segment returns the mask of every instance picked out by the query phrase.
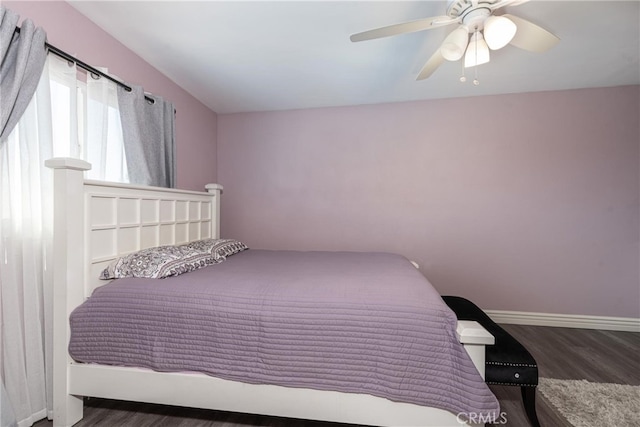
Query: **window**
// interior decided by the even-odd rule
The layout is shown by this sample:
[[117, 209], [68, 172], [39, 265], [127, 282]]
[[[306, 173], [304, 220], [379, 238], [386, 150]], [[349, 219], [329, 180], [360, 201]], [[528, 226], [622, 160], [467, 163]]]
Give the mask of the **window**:
[[85, 176], [90, 179], [123, 182], [129, 182], [117, 96], [117, 89], [114, 83], [108, 80], [77, 69], [75, 65], [53, 55], [49, 55], [48, 62], [51, 95], [52, 117], [53, 153], [54, 157], [68, 157], [81, 158], [92, 164], [92, 168]]

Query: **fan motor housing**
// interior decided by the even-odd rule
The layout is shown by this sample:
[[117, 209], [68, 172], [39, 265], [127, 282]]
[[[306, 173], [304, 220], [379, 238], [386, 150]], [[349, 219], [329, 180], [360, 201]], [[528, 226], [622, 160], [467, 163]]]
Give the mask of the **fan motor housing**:
[[460, 19], [462, 24], [473, 30], [483, 30], [484, 22], [492, 13], [491, 5], [498, 0], [473, 1], [471, 0], [455, 0], [450, 2], [447, 12], [448, 16], [454, 19]]

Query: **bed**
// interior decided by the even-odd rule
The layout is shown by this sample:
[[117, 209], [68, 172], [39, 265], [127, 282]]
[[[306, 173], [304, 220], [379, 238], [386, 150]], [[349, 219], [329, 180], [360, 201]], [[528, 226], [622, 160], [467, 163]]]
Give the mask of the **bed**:
[[[409, 396], [391, 394], [362, 380], [363, 387], [351, 387], [357, 380], [340, 382], [341, 371], [332, 379], [307, 377], [303, 380], [279, 381], [285, 375], [265, 376], [252, 380], [233, 372], [212, 370], [208, 374], [171, 366], [167, 368], [130, 366], [126, 363], [85, 361], [75, 347], [69, 348], [71, 340], [70, 315], [86, 306], [83, 302], [99, 300], [88, 296], [106, 294], [107, 290], [125, 286], [126, 279], [118, 279], [112, 284], [99, 278], [102, 271], [117, 257], [146, 248], [187, 243], [209, 238], [219, 238], [220, 185], [208, 184], [207, 193], [118, 184], [84, 180], [83, 173], [91, 165], [76, 159], [51, 159], [45, 164], [54, 170], [54, 376], [54, 426], [70, 426], [82, 419], [83, 397], [87, 396], [307, 419], [379, 426], [460, 426], [489, 421], [487, 413], [442, 409], [440, 402], [430, 407], [421, 399]], [[374, 254], [365, 261], [362, 254], [316, 253], [250, 250], [234, 255], [222, 263], [176, 277], [189, 277], [194, 284], [208, 272], [233, 277], [244, 274], [244, 284], [249, 287], [253, 280], [247, 272], [257, 264], [264, 272], [269, 264], [290, 262], [292, 266], [304, 266], [309, 270], [288, 274], [298, 288], [307, 284], [313, 294], [315, 284], [305, 280], [295, 282], [319, 269], [310, 258], [331, 258], [331, 262], [342, 266], [340, 272], [355, 269], [354, 264], [367, 263], [366, 271], [377, 276], [376, 264], [397, 264], [397, 274], [410, 276], [415, 280], [424, 280], [416, 269], [410, 273], [405, 266], [411, 264], [404, 258], [389, 254]], [[476, 390], [484, 372], [484, 346], [493, 344], [493, 337], [474, 322], [454, 322], [451, 333], [463, 346], [462, 356], [449, 364], [461, 371], [452, 378], [472, 378], [463, 387], [482, 396], [486, 405], [488, 390]], [[308, 302], [302, 293], [291, 300], [297, 305], [294, 318]], [[170, 279], [137, 279], [155, 281], [145, 284], [158, 293], [157, 283], [168, 286]], [[89, 311], [76, 324], [89, 325], [93, 319]], [[298, 322], [306, 335], [313, 334], [311, 326]], [[247, 296], [265, 292], [248, 287], [244, 290]], [[268, 365], [289, 365], [275, 357]], [[249, 299], [231, 307], [239, 311]], [[394, 299], [391, 294], [380, 293], [379, 298]], [[224, 295], [229, 301], [238, 299], [237, 295]], [[252, 314], [248, 312], [238, 316], [244, 320]], [[322, 293], [315, 293], [313, 300], [322, 299]], [[374, 351], [380, 347], [379, 343], [368, 346]], [[265, 305], [264, 301], [252, 301], [256, 306]], [[325, 302], [346, 304], [347, 300]], [[294, 346], [284, 353], [296, 353]], [[498, 408], [490, 405], [495, 416]], [[279, 272], [290, 270], [279, 266]], [[378, 291], [361, 292], [373, 295]], [[310, 323], [323, 321], [315, 318]]]

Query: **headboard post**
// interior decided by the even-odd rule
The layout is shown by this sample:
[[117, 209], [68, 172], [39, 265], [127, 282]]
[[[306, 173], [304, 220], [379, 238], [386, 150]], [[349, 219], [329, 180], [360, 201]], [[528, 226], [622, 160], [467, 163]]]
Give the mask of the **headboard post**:
[[84, 218], [84, 172], [92, 167], [85, 161], [69, 158], [54, 158], [44, 162], [47, 167], [53, 169], [54, 180], [53, 185], [54, 214], [53, 231], [53, 276], [54, 280], [53, 289], [53, 403], [54, 425], [73, 425], [82, 418], [83, 404], [82, 399], [69, 394], [68, 373], [68, 366], [73, 362], [68, 353], [67, 347], [69, 342], [70, 332], [68, 320], [71, 310], [82, 302], [84, 297], [83, 287], [84, 261], [84, 234], [83, 230]]
[[213, 227], [212, 234], [214, 238], [220, 238], [220, 215], [221, 195], [223, 190], [223, 186], [219, 184], [207, 184], [205, 187], [208, 192], [215, 195], [214, 208], [214, 212], [213, 212], [215, 220], [211, 227]]

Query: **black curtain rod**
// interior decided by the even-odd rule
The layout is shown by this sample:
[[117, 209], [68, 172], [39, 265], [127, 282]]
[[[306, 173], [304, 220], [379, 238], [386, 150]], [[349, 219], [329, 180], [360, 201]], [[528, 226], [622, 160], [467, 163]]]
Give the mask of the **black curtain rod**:
[[[131, 92], [132, 88], [123, 82], [118, 80], [107, 74], [74, 57], [60, 49], [52, 45], [45, 41], [45, 46], [48, 50], [50, 52], [66, 60], [74, 63], [81, 68], [93, 74], [101, 76], [118, 85], [124, 88], [126, 91]], [[151, 103], [155, 103], [154, 99], [146, 95], [145, 94], [145, 99]], [[15, 31], [20, 34], [20, 27], [16, 27]]]
[[[116, 79], [109, 75], [95, 68], [76, 58], [54, 46], [46, 42], [45, 43], [45, 47], [47, 47], [50, 52], [66, 60], [74, 63], [78, 66], [93, 74], [101, 76], [118, 85], [124, 88], [127, 92], [131, 92], [132, 88], [125, 83]], [[146, 95], [145, 94], [145, 99], [152, 103], [156, 102], [154, 99]]]

